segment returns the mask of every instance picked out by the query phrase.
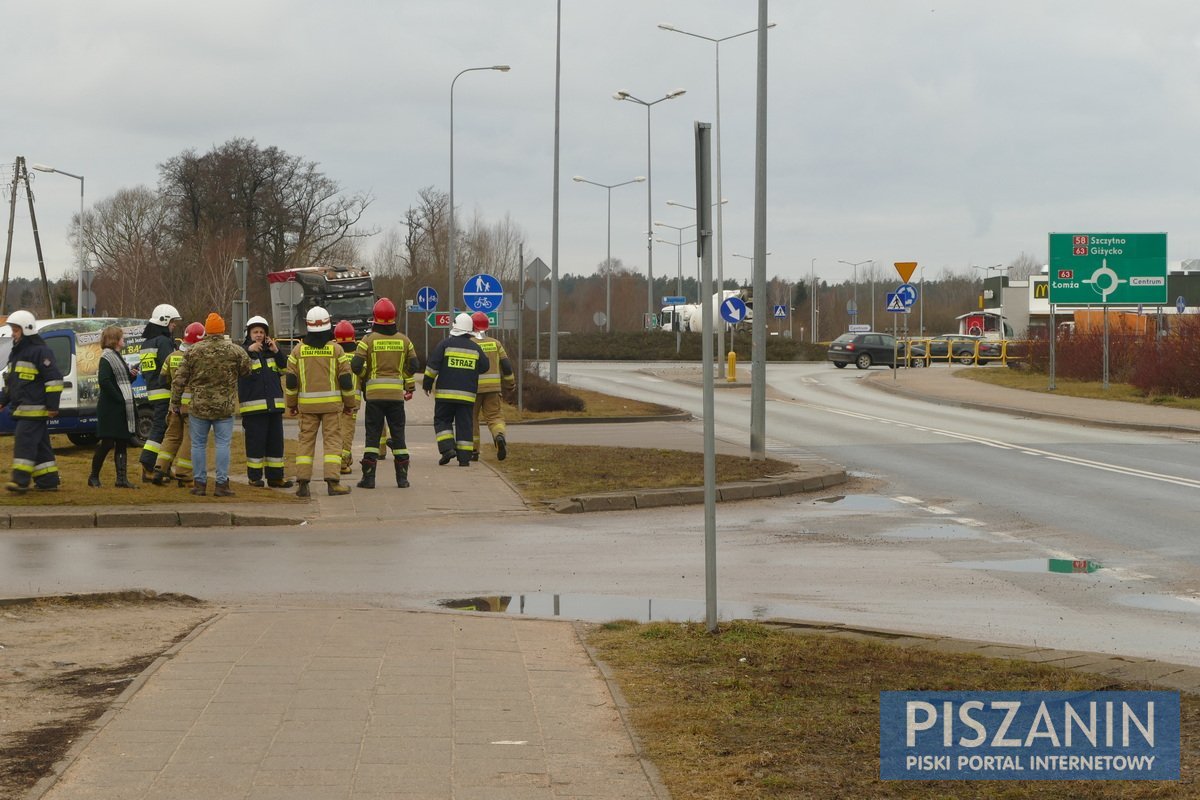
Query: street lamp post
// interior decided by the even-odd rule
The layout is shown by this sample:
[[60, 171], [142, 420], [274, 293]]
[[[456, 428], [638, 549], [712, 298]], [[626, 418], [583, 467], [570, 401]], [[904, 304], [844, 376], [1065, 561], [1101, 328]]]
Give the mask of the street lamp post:
[[684, 94], [686, 90], [681, 88], [672, 91], [657, 100], [649, 101], [642, 100], [623, 90], [619, 90], [612, 95], [615, 100], [632, 102], [644, 106], [647, 113], [647, 169], [646, 173], [647, 191], [647, 251], [648, 288], [647, 307], [648, 321], [653, 318], [653, 265], [652, 197], [651, 136], [651, 110], [654, 105], [664, 101], [674, 99]]
[[[751, 274], [753, 274], [754, 266], [754, 257], [750, 255], [746, 255], [735, 253], [731, 253], [731, 256], [741, 258], [750, 261]], [[765, 255], [772, 255], [772, 251], [767, 251]]]
[[853, 323], [857, 323], [858, 308], [857, 301], [857, 267], [864, 264], [871, 263], [870, 259], [858, 262], [851, 262], [840, 259], [838, 263], [849, 265], [853, 268], [852, 278], [853, 284], [853, 303], [854, 311], [851, 315]]
[[[55, 173], [80, 180], [80, 201], [79, 234], [78, 246], [79, 250], [79, 269], [77, 293], [77, 317], [83, 317], [83, 274], [86, 267], [86, 254], [84, 244], [84, 195], [85, 179], [83, 175], [78, 175], [41, 164], [32, 164], [32, 169], [47, 173]], [[49, 308], [49, 314], [54, 315], [54, 308]]]
[[447, 298], [448, 309], [452, 314], [454, 305], [455, 267], [455, 215], [454, 192], [454, 88], [459, 77], [468, 72], [490, 70], [505, 72], [510, 70], [510, 65], [495, 65], [491, 66], [467, 68], [461, 71], [455, 76], [451, 83], [450, 94], [450, 138], [449, 219], [448, 254], [448, 284], [449, 290]]
[[[677, 242], [656, 238], [657, 242], [677, 247], [677, 295], [682, 295], [682, 279], [681, 275], [682, 247], [688, 244], [694, 244], [696, 240], [682, 242], [682, 230], [686, 229], [658, 222], [654, 222], [655, 225], [677, 229], [679, 241]], [[677, 309], [673, 309], [674, 318], [672, 323], [677, 336], [677, 356], [681, 351], [681, 329]], [[685, 227], [696, 227], [693, 225]]]
[[815, 256], [810, 263], [810, 285], [809, 289], [810, 297], [810, 342], [816, 343], [818, 335], [817, 326], [817, 295], [815, 275]]
[[[715, 99], [716, 103], [714, 136], [715, 142], [715, 190], [718, 198], [723, 197], [722, 188], [722, 181], [720, 91], [720, 62], [719, 57], [720, 43], [756, 32], [757, 28], [722, 37], [711, 37], [684, 30], [667, 23], [661, 23], [657, 27], [669, 32], [674, 32], [713, 43], [715, 52]], [[719, 292], [724, 290], [723, 259], [724, 242], [723, 233], [723, 216], [722, 209], [718, 204], [716, 226], [717, 282]], [[718, 358], [723, 357], [723, 330], [718, 325]], [[767, 29], [775, 27], [775, 23], [768, 23]]]
[[605, 333], [611, 333], [611, 273], [612, 269], [611, 262], [611, 190], [614, 188], [646, 180], [645, 176], [638, 176], [630, 180], [614, 184], [605, 184], [589, 180], [577, 175], [572, 178], [576, 182], [585, 183], [607, 189], [607, 216], [606, 277], [606, 312]]

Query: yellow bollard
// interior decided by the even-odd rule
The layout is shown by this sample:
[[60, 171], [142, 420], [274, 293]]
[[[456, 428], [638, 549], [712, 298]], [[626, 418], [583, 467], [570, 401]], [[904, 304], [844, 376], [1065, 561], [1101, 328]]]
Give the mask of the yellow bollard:
[[726, 380], [731, 383], [736, 382], [736, 370], [737, 360], [736, 351], [730, 350], [727, 356], [727, 367]]

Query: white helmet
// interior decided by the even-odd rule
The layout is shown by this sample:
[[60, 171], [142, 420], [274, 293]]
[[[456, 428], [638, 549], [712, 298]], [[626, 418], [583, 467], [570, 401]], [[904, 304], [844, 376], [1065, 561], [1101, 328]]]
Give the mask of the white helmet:
[[181, 319], [181, 315], [175, 307], [169, 304], [159, 304], [154, 309], [148, 322], [166, 327], [173, 319]]
[[36, 331], [36, 319], [32, 313], [26, 310], [17, 310], [8, 316], [7, 321], [7, 325], [19, 327], [23, 334], [34, 334]]
[[261, 326], [269, 333], [270, 328], [266, 319], [259, 315], [251, 317], [246, 323], [245, 328], [247, 333], [252, 326]]
[[474, 334], [473, 320], [470, 314], [464, 312], [458, 314], [455, 318], [452, 327], [450, 331], [450, 335], [455, 336], [465, 334]]
[[315, 306], [308, 311], [306, 318], [306, 323], [308, 332], [318, 332], [329, 331], [331, 328], [331, 322], [329, 313], [322, 307]]

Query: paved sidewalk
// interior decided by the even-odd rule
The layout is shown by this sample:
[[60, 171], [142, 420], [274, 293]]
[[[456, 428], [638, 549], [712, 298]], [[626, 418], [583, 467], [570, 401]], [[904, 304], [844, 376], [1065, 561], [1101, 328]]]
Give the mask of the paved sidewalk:
[[45, 780], [32, 796], [55, 800], [106, 798], [125, 800], [264, 800], [349, 799], [561, 800], [565, 798], [631, 800], [667, 797], [648, 764], [642, 762], [607, 685], [580, 642], [572, 623], [445, 613], [358, 609], [336, 610], [286, 609], [227, 611], [170, 652], [126, 691], [101, 721], [99, 733], [77, 745], [78, 756], [52, 788]]

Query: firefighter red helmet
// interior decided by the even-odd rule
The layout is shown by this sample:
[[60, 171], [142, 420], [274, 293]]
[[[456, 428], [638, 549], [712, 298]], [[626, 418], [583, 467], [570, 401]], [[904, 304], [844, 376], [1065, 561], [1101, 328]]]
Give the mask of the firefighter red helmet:
[[205, 337], [205, 328], [203, 324], [199, 322], [193, 322], [186, 327], [183, 338], [184, 344], [193, 345]]
[[342, 343], [351, 343], [355, 342], [356, 333], [353, 324], [347, 320], [341, 320], [336, 325], [334, 329], [334, 337], [337, 342]]
[[384, 297], [375, 302], [373, 309], [373, 322], [376, 324], [391, 325], [396, 323], [396, 309], [394, 303], [388, 298]]
[[477, 311], [472, 314], [473, 325], [475, 332], [483, 332], [488, 330], [489, 326], [489, 320], [487, 314], [481, 311]]

